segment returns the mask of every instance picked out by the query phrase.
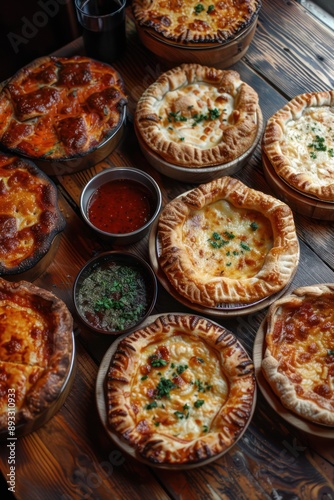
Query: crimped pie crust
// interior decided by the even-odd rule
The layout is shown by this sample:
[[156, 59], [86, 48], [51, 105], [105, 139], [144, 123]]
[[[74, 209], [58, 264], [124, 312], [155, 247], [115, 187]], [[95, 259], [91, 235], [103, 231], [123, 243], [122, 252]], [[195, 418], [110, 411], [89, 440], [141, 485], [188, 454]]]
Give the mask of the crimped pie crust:
[[254, 89], [240, 79], [240, 75], [232, 70], [220, 70], [196, 64], [183, 64], [164, 73], [145, 91], [138, 102], [135, 115], [135, 124], [138, 132], [148, 148], [170, 163], [184, 167], [198, 168], [228, 163], [238, 158], [251, 147], [255, 139], [258, 125], [257, 120], [258, 96]]
[[224, 177], [202, 185], [167, 204], [160, 215], [158, 225], [159, 265], [176, 291], [192, 302], [211, 307], [218, 307], [221, 303], [238, 304], [249, 304], [267, 297], [279, 291], [289, 283], [298, 264], [299, 256], [299, 246], [292, 211], [287, 205], [271, 196], [248, 187], [239, 181], [229, 177]]

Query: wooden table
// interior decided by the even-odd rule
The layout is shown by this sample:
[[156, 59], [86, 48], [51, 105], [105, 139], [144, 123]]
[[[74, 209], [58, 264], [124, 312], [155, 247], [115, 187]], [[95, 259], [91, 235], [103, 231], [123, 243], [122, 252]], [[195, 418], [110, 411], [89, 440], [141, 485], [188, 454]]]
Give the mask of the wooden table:
[[[66, 402], [54, 417], [38, 430], [16, 441], [16, 497], [23, 500], [116, 499], [172, 498], [189, 499], [318, 499], [329, 500], [334, 498], [334, 441], [303, 432], [287, 423], [270, 406], [259, 391], [255, 412], [248, 430], [234, 447], [220, 459], [204, 467], [188, 471], [173, 472], [150, 468], [125, 455], [109, 439], [99, 421], [95, 403], [95, 382], [101, 359], [112, 342], [113, 338], [96, 336], [75, 328], [77, 368], [72, 388]], [[234, 66], [244, 80], [257, 90], [265, 121], [288, 100], [301, 92], [334, 89], [334, 32], [320, 23], [294, 0], [264, 0], [255, 37], [245, 57]], [[127, 53], [123, 60], [115, 65], [124, 78], [129, 99], [128, 120], [124, 140], [107, 160], [91, 169], [73, 175], [57, 177], [61, 207], [67, 223], [55, 261], [35, 283], [51, 291], [66, 302], [72, 312], [72, 284], [81, 266], [95, 254], [110, 247], [99, 244], [81, 219], [78, 204], [81, 190], [93, 174], [108, 166], [133, 166], [145, 170], [155, 178], [163, 192], [163, 204], [194, 186], [163, 177], [148, 165], [140, 151], [133, 131], [132, 118], [138, 97], [166, 68], [140, 44], [132, 22], [129, 16]], [[334, 238], [333, 223], [311, 219], [295, 213], [295, 221], [301, 249], [300, 263], [291, 287], [334, 281]], [[267, 309], [254, 314], [232, 318], [221, 318], [217, 321], [236, 334], [250, 354], [256, 333]], [[263, 176], [260, 145], [248, 165], [236, 176], [246, 184], [268, 193], [272, 193]], [[187, 311], [160, 286], [155, 313]], [[148, 260], [148, 237], [128, 249]], [[1, 469], [4, 476], [8, 473], [8, 449], [2, 444], [0, 452]], [[64, 55], [83, 51], [80, 39], [61, 50]]]

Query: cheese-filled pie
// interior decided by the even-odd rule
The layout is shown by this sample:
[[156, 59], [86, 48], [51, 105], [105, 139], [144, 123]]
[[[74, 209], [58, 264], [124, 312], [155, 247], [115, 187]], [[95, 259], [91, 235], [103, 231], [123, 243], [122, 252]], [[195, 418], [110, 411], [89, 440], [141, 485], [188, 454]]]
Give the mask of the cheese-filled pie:
[[224, 164], [238, 158], [251, 147], [257, 134], [259, 105], [258, 96], [254, 89], [240, 79], [240, 75], [234, 70], [220, 70], [196, 64], [183, 64], [164, 73], [145, 91], [138, 102], [135, 115], [136, 130], [147, 147], [160, 157], [174, 165], [196, 168]]
[[334, 386], [333, 382], [334, 372], [334, 284], [316, 284], [315, 285], [298, 288], [293, 293], [278, 300], [270, 307], [265, 328], [265, 351], [262, 363], [262, 370], [268, 382], [285, 407], [301, 417], [319, 424], [334, 426]]
[[329, 91], [315, 92], [298, 95], [279, 110], [269, 119], [265, 131], [263, 141], [263, 149], [270, 162], [277, 174], [292, 187], [305, 195], [318, 198], [325, 201], [334, 201], [334, 90]]
[[169, 314], [158, 317], [154, 322], [122, 339], [112, 357], [107, 376], [107, 419], [109, 428], [129, 444], [139, 456], [157, 464], [179, 465], [184, 464], [195, 464], [215, 457], [227, 450], [240, 437], [250, 420], [256, 395], [253, 363], [244, 349], [232, 333], [202, 317], [191, 315]]
[[159, 218], [157, 240], [159, 265], [176, 291], [191, 302], [211, 307], [218, 307], [221, 303], [238, 304], [248, 304], [259, 300], [281, 290], [291, 280], [299, 259], [299, 247], [292, 212], [286, 204], [267, 194], [250, 188], [236, 179], [229, 177], [224, 177], [202, 185], [167, 203]]

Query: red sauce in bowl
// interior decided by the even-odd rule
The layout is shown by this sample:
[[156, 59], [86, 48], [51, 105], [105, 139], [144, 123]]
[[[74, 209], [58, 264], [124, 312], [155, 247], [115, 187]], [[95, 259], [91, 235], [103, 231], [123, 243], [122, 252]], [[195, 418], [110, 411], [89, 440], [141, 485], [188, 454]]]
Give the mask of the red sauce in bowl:
[[126, 179], [117, 179], [108, 182], [100, 186], [92, 195], [89, 200], [87, 210], [87, 216], [92, 224], [102, 231], [114, 234], [123, 234], [130, 233], [144, 226], [151, 218], [154, 212], [152, 194], [145, 186], [138, 182]]

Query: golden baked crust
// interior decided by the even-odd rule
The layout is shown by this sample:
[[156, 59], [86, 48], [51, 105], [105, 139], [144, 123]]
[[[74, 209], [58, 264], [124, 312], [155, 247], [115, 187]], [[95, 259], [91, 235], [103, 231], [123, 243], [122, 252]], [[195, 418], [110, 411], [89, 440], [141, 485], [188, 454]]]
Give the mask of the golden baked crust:
[[62, 231], [65, 226], [65, 221], [58, 207], [58, 199], [57, 188], [51, 180], [31, 162], [14, 156], [8, 156], [0, 153], [0, 274], [4, 277], [17, 274], [27, 270], [34, 266], [48, 251], [56, 234]]
[[[8, 426], [7, 420], [8, 410], [15, 412], [15, 426], [27, 423], [37, 417], [53, 403], [59, 395], [69, 371], [72, 355], [72, 333], [73, 327], [71, 315], [66, 306], [62, 301], [49, 292], [24, 281], [16, 283], [10, 283], [0, 278], [0, 313], [1, 321], [0, 344], [0, 431], [6, 430]], [[9, 393], [14, 400], [15, 404], [14, 411], [12, 404], [8, 405]]]
[[319, 424], [334, 426], [334, 389], [333, 385], [334, 367], [334, 284], [320, 284], [296, 289], [293, 293], [280, 299], [270, 307], [267, 317], [265, 342], [266, 348], [262, 364], [262, 371], [273, 390], [278, 396], [285, 407], [303, 418]]
[[5, 86], [0, 94], [0, 113], [2, 117], [0, 125], [0, 144], [11, 152], [25, 155], [37, 159], [68, 159], [80, 156], [94, 150], [116, 130], [123, 118], [123, 108], [126, 103], [121, 77], [113, 68], [106, 64], [81, 56], [75, 56], [68, 58], [59, 58], [50, 56], [37, 59], [17, 72]]
[[254, 22], [261, 6], [261, 0], [227, 0], [223, 2], [219, 0], [210, 0], [203, 2], [195, 2], [188, 0], [134, 0], [132, 6], [134, 17], [139, 26], [152, 30], [168, 40], [180, 43], [224, 43], [234, 38]]
[[273, 167], [278, 175], [292, 187], [304, 194], [327, 201], [334, 201], [334, 91], [328, 91], [308, 93], [298, 95], [279, 110], [268, 120], [263, 139], [263, 149]]
[[204, 318], [188, 315], [169, 314], [161, 316], [148, 326], [129, 335], [120, 342], [111, 360], [107, 376], [107, 418], [109, 427], [130, 444], [140, 456], [158, 464], [186, 464], [197, 463], [224, 452], [232, 445], [244, 430], [251, 417], [256, 392], [253, 364], [244, 349], [230, 332]]
[[281, 290], [291, 279], [299, 260], [299, 247], [292, 212], [286, 204], [268, 195], [250, 188], [239, 181], [229, 177], [223, 177], [194, 189], [166, 205], [159, 218], [158, 229], [159, 263], [163, 271], [177, 292], [192, 302], [205, 306], [216, 307], [223, 303], [244, 304], [255, 302]]
[[258, 95], [249, 85], [241, 81], [238, 73], [231, 70], [220, 70], [195, 64], [183, 64], [164, 73], [143, 94], [138, 102], [135, 115], [136, 129], [147, 146], [165, 160], [173, 164], [193, 168], [224, 164], [238, 158], [252, 146], [257, 132]]

